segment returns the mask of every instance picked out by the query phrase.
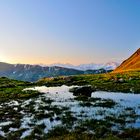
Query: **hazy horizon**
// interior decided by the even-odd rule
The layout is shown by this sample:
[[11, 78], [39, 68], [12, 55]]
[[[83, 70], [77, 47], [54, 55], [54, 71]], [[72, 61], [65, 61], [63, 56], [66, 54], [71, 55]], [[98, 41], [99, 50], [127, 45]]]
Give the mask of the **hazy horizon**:
[[69, 63], [62, 63], [58, 62], [54, 63], [47, 63], [49, 64], [45, 63], [47, 64], [43, 63], [15, 63], [17, 62], [13, 63], [4, 61], [0, 61], [0, 63], [6, 63], [16, 65], [17, 64], [21, 64], [34, 65], [40, 65], [44, 66], [42, 65], [46, 66], [44, 65], [48, 66], [55, 65], [53, 66], [58, 65], [68, 65], [77, 66], [85, 64], [96, 64], [94, 65], [98, 64], [96, 65], [101, 64], [114, 63], [118, 63], [118, 64], [122, 63], [122, 61], [118, 61], [114, 62], [116, 61], [111, 61], [102, 63], [98, 63], [94, 62], [96, 63], [92, 62], [82, 63], [77, 64]]
[[1, 30], [0, 35], [0, 61], [15, 64], [19, 63], [26, 64], [38, 64], [69, 63], [75, 65], [91, 63], [95, 63], [120, 62], [126, 59], [140, 47], [140, 27], [139, 29], [140, 21], [140, 0], [113, 0], [115, 1], [108, 0], [104, 1], [104, 0], [58, 0], [29, 0], [20, 1], [18, 0], [5, 0], [0, 2], [0, 20], [1, 18], [0, 27]]

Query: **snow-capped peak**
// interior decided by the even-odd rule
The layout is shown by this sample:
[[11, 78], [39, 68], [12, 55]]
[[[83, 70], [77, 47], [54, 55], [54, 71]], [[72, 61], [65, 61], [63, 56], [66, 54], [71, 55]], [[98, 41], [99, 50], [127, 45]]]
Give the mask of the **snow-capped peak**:
[[109, 70], [113, 70], [120, 65], [120, 63], [114, 62], [110, 62], [103, 64], [98, 64], [92, 63], [86, 64], [74, 65], [67, 63], [68, 64], [56, 63], [49, 65], [45, 65], [50, 67], [55, 66], [62, 67], [74, 69], [79, 70], [84, 70], [82, 71], [89, 70], [95, 70], [102, 69]]

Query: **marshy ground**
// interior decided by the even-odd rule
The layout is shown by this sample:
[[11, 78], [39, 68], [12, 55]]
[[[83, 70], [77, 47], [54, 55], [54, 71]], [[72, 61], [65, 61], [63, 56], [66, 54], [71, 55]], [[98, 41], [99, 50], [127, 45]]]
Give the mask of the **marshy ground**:
[[[36, 140], [40, 139], [44, 140], [48, 139], [53, 140], [113, 140], [127, 139], [138, 140], [140, 139], [140, 87], [140, 72], [126, 72], [113, 74], [115, 73], [92, 75], [81, 75], [77, 76], [63, 77], [51, 78], [43, 79], [35, 83], [24, 82], [20, 81], [12, 80], [4, 77], [0, 78], [0, 140], [17, 140], [21, 139], [26, 140]], [[91, 97], [80, 94], [77, 96], [68, 90], [74, 87], [71, 85], [81, 86], [90, 85], [92, 91]], [[61, 86], [66, 85], [68, 86]]]
[[22, 98], [12, 99], [8, 101], [4, 101], [0, 103], [0, 139], [10, 139], [8, 140], [17, 139], [29, 140], [40, 139], [44, 140], [47, 139], [53, 140], [70, 139], [74, 140], [81, 139], [85, 140], [100, 139], [110, 139], [114, 140], [123, 139], [140, 139], [140, 103], [139, 101], [140, 95], [136, 94], [111, 93], [105, 92], [93, 92], [91, 97], [79, 96], [75, 96], [69, 91], [72, 87], [63, 86], [57, 87], [47, 87], [44, 86], [40, 87], [34, 87], [26, 89], [22, 92], [35, 91], [40, 94], [31, 98]]
[[91, 85], [93, 89], [93, 90], [98, 91], [118, 92], [129, 93], [140, 93], [140, 71], [127, 71], [129, 72], [114, 73], [100, 74], [82, 75], [72, 76], [64, 77], [48, 78], [44, 78], [40, 80], [35, 84], [39, 85], [54, 86], [67, 85], [69, 86], [74, 85]]

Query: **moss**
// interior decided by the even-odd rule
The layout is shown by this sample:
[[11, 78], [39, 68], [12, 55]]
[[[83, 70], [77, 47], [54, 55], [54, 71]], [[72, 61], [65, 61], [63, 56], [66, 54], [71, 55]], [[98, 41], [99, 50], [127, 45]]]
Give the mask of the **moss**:
[[3, 78], [0, 78], [0, 102], [4, 102], [3, 101], [11, 99], [28, 98], [34, 97], [41, 94], [42, 93], [40, 93], [36, 91], [23, 91], [23, 89], [34, 85], [33, 83], [20, 81], [15, 80], [6, 78], [5, 77], [1, 77]]
[[127, 129], [119, 135], [120, 138], [125, 139], [130, 139], [139, 140], [140, 138], [140, 129], [136, 129], [132, 128], [131, 129]]
[[93, 104], [89, 102], [80, 102], [79, 105], [83, 107], [89, 107], [93, 106]]
[[6, 134], [8, 132], [10, 127], [8, 126], [10, 125], [7, 125], [2, 127], [2, 132], [3, 130]]
[[88, 97], [82, 96], [78, 96], [74, 98], [75, 100], [80, 101], [88, 101], [90, 99]]
[[5, 138], [4, 137], [0, 135], [0, 140], [5, 140]]
[[9, 127], [16, 128], [20, 128], [21, 124], [21, 123], [20, 119], [16, 119]]
[[81, 132], [90, 132], [88, 131], [92, 132], [95, 136], [102, 136], [101, 133], [103, 133], [108, 134], [111, 130], [112, 124], [109, 122], [105, 120], [90, 119], [88, 119], [79, 123], [79, 125], [74, 129], [80, 133]]
[[116, 136], [111, 135], [113, 134], [108, 134], [108, 135], [104, 137], [102, 135], [102, 138], [98, 138], [92, 134], [84, 133], [83, 132], [79, 133], [75, 131], [71, 132], [66, 133], [68, 134], [62, 134], [64, 135], [54, 137], [54, 136], [51, 137], [47, 140], [123, 140], [118, 137]]
[[0, 91], [0, 98], [1, 96], [0, 100], [2, 103], [2, 100], [9, 99], [7, 100], [12, 99], [21, 99], [19, 98], [24, 99], [31, 98], [32, 96], [32, 98], [41, 94], [42, 93], [40, 93], [36, 91], [27, 90], [29, 91], [23, 91], [23, 87], [15, 87], [17, 88], [13, 87], [15, 88], [6, 88]]
[[23, 132], [27, 130], [25, 129], [20, 129], [20, 130], [13, 132], [9, 133], [6, 137], [6, 140], [19, 140]]
[[117, 103], [112, 100], [108, 99], [109, 100], [103, 100], [99, 102], [97, 102], [93, 105], [96, 107], [100, 107], [113, 108]]
[[41, 140], [45, 140], [46, 138], [46, 134], [44, 133], [44, 129], [45, 125], [42, 124], [40, 125], [35, 126], [33, 130], [30, 135], [25, 137], [24, 140], [36, 140], [34, 139]]
[[77, 118], [72, 115], [72, 112], [68, 111], [66, 111], [62, 117], [61, 120], [64, 125], [71, 126], [75, 123], [76, 120], [77, 122]]
[[48, 140], [49, 138], [53, 138], [66, 135], [66, 134], [70, 132], [67, 130], [67, 128], [59, 126], [58, 126], [56, 127], [55, 127], [51, 130], [48, 132], [47, 136]]
[[72, 132], [61, 136], [53, 137], [49, 138], [49, 140], [96, 140], [95, 137], [91, 136], [93, 135], [88, 134], [84, 133], [86, 134], [81, 134], [74, 132]]
[[45, 118], [49, 118], [53, 117], [54, 114], [50, 112], [51, 113], [47, 113], [40, 112], [36, 113], [35, 118], [35, 119], [40, 120]]
[[47, 100], [44, 96], [44, 98], [41, 98], [42, 102], [43, 102], [47, 104], [51, 104], [53, 101], [53, 100], [49, 98]]

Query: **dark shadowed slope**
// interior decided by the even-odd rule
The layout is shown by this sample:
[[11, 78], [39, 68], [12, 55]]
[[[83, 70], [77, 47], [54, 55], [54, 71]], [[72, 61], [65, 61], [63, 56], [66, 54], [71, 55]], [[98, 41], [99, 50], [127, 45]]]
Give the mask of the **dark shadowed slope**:
[[9, 70], [15, 67], [14, 66], [14, 65], [2, 62], [0, 62], [0, 72]]
[[66, 76], [72, 75], [87, 74], [103, 73], [107, 72], [107, 71], [103, 69], [95, 70], [90, 70], [84, 71], [73, 69], [66, 68], [62, 67], [55, 66], [49, 67], [47, 66], [43, 67], [39, 65], [34, 65], [20, 64], [14, 65], [0, 62], [0, 77], [7, 77], [13, 79], [25, 81], [28, 81], [33, 82], [38, 80], [44, 77], [49, 77]]

